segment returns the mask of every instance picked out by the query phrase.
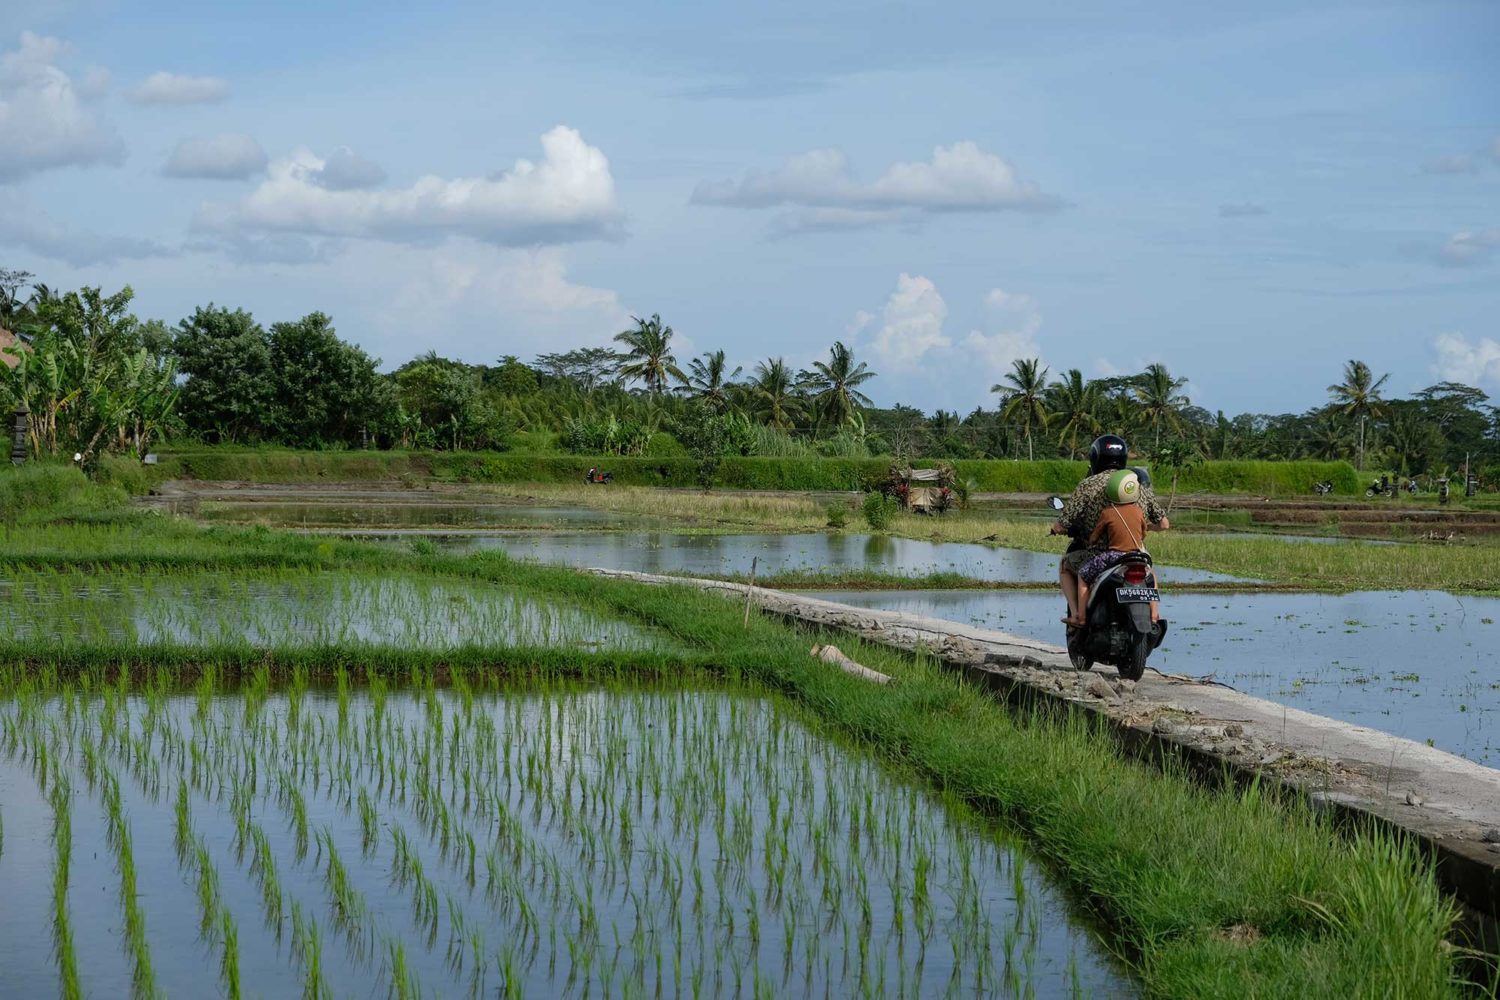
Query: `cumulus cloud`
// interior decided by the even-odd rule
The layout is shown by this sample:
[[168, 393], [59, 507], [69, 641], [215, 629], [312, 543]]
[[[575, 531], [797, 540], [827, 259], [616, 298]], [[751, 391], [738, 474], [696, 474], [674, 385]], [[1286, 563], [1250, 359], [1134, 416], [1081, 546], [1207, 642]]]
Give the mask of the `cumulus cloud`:
[[358, 270], [362, 287], [370, 287], [370, 275], [376, 276], [373, 287], [390, 289], [389, 298], [380, 300], [377, 324], [383, 332], [383, 350], [391, 357], [411, 357], [413, 334], [424, 341], [441, 330], [443, 352], [476, 360], [490, 360], [508, 352], [529, 356], [555, 342], [607, 346], [615, 333], [628, 326], [630, 313], [613, 290], [574, 282], [569, 276], [565, 250], [555, 247], [532, 250], [497, 247], [462, 238], [432, 248], [368, 242], [352, 246], [349, 257], [338, 266], [340, 271]]
[[880, 315], [881, 326], [872, 337], [870, 347], [881, 363], [889, 367], [903, 368], [917, 364], [931, 351], [949, 347], [953, 341], [942, 332], [948, 311], [946, 304], [932, 281], [925, 277], [901, 274]]
[[[587, 144], [576, 130], [559, 125], [542, 136], [542, 161], [518, 160], [512, 168], [492, 178], [458, 178], [422, 177], [409, 187], [376, 190], [328, 187], [329, 161], [304, 150], [270, 164], [269, 177], [238, 204], [204, 206], [196, 221], [201, 230], [291, 232], [315, 236], [365, 238], [398, 242], [419, 241], [448, 235], [464, 235], [497, 245], [522, 246], [616, 237], [622, 223], [608, 161], [601, 151]], [[350, 177], [335, 170], [335, 183]]]
[[187, 138], [179, 143], [163, 166], [161, 172], [168, 177], [222, 180], [245, 180], [264, 172], [268, 163], [267, 154], [255, 139], [249, 135], [232, 133], [203, 138]]
[[1478, 386], [1483, 385], [1500, 388], [1500, 342], [1487, 337], [1472, 342], [1465, 336], [1458, 334], [1443, 334], [1435, 338], [1432, 345], [1436, 355], [1432, 370], [1440, 379]]
[[856, 180], [846, 155], [838, 149], [820, 149], [789, 157], [779, 169], [749, 172], [739, 181], [703, 182], [696, 187], [691, 200], [699, 204], [745, 208], [792, 207], [806, 210], [778, 223], [781, 233], [859, 227], [909, 221], [934, 213], [1056, 209], [1061, 203], [1057, 198], [1040, 190], [1034, 183], [1024, 180], [1006, 159], [984, 151], [971, 141], [935, 148], [929, 160], [897, 163], [871, 182]]
[[995, 289], [987, 294], [985, 301], [989, 332], [973, 329], [961, 344], [965, 353], [980, 360], [994, 373], [1001, 373], [1010, 369], [1012, 362], [1019, 359], [1037, 357], [1041, 352], [1035, 336], [1041, 327], [1041, 315], [1038, 303], [1032, 296]]
[[77, 267], [111, 263], [121, 260], [173, 256], [175, 251], [155, 241], [133, 237], [107, 235], [72, 228], [57, 222], [44, 213], [30, 209], [17, 200], [0, 201], [0, 245], [20, 247], [43, 257], [64, 262]]
[[1437, 259], [1441, 265], [1453, 267], [1475, 266], [1487, 262], [1500, 246], [1500, 227], [1481, 230], [1463, 231], [1455, 234], [1438, 250]]
[[0, 183], [15, 180], [49, 168], [122, 163], [125, 145], [112, 127], [95, 113], [90, 100], [108, 86], [96, 72], [87, 75], [83, 85], [76, 85], [70, 76], [57, 65], [67, 48], [59, 40], [23, 31], [18, 50], [0, 53]]
[[1219, 217], [1226, 218], [1258, 217], [1269, 214], [1269, 209], [1263, 205], [1247, 202], [1227, 203], [1219, 205], [1218, 211]]
[[386, 179], [386, 173], [379, 165], [354, 153], [346, 147], [340, 147], [327, 157], [322, 168], [311, 173], [310, 180], [324, 189], [334, 191], [357, 190], [376, 187]]
[[230, 90], [228, 82], [218, 77], [196, 77], [161, 71], [152, 74], [128, 92], [130, 99], [137, 104], [152, 105], [182, 105], [219, 102], [229, 98]]

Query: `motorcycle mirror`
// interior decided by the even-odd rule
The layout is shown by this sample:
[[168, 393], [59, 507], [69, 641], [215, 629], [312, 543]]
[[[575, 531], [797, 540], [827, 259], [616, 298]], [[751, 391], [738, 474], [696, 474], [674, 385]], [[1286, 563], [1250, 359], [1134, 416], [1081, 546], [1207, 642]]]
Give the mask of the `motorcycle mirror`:
[[1063, 499], [1057, 496], [1052, 496], [1047, 500], [1052, 509], [1058, 511], [1062, 511], [1066, 505]]

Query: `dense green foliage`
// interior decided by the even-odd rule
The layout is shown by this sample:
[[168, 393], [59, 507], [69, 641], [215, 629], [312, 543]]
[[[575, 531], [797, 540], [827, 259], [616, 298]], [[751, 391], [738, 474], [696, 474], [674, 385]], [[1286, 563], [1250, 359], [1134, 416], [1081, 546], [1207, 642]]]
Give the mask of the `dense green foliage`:
[[[697, 410], [728, 416], [719, 446], [723, 457], [785, 457], [1078, 460], [1100, 432], [1123, 433], [1147, 463], [1176, 453], [1184, 466], [1201, 462], [1350, 461], [1358, 468], [1410, 477], [1455, 476], [1468, 462], [1488, 489], [1500, 482], [1500, 412], [1479, 388], [1443, 381], [1402, 400], [1382, 397], [1386, 377], [1351, 359], [1324, 401], [1301, 413], [1225, 415], [1192, 404], [1185, 379], [1158, 362], [1137, 374], [1087, 380], [1078, 369], [1054, 372], [1036, 358], [1020, 359], [995, 387], [994, 408], [927, 414], [908, 406], [876, 408], [867, 394], [876, 374], [841, 340], [808, 369], [798, 369], [779, 356], [755, 361], [746, 376], [718, 349], [687, 360], [674, 354], [674, 329], [654, 313], [613, 338], [620, 349], [593, 347], [539, 354], [531, 364], [509, 355], [492, 364], [467, 363], [427, 353], [381, 375], [378, 361], [336, 335], [330, 318], [320, 313], [264, 328], [243, 310], [204, 306], [170, 330], [162, 322], [141, 323], [125, 313], [130, 290], [108, 298], [94, 288], [59, 298], [43, 288], [23, 303], [14, 277], [6, 288], [9, 321], [32, 346], [12, 349], [23, 363], [5, 379], [11, 400], [27, 399], [37, 418], [32, 447], [39, 453], [144, 450], [162, 434], [216, 444], [272, 444], [313, 448], [527, 451], [524, 441], [551, 434], [564, 451], [588, 457], [701, 453], [701, 447], [652, 447], [658, 436], [700, 425]], [[1258, 492], [1306, 491], [1312, 485], [1298, 472], [1240, 487]], [[820, 482], [850, 481], [838, 472]], [[1040, 488], [1068, 489], [1060, 480]]]

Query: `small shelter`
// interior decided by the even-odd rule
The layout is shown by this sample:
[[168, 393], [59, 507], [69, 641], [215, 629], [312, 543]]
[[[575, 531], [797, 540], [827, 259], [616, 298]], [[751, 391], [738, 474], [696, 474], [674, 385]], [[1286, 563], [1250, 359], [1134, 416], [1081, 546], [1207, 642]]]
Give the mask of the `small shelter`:
[[936, 468], [920, 469], [910, 467], [892, 468], [892, 478], [895, 482], [893, 491], [907, 510], [917, 513], [932, 514], [943, 513], [953, 505], [955, 476], [953, 468], [945, 464]]

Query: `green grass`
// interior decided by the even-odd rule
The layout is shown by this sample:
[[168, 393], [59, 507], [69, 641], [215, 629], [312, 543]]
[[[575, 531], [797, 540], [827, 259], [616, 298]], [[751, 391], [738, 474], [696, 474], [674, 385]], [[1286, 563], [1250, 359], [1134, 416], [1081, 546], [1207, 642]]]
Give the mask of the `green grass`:
[[[144, 483], [165, 478], [291, 482], [358, 480], [411, 481], [426, 479], [477, 483], [578, 482], [592, 465], [610, 469], [620, 485], [697, 487], [697, 464], [664, 434], [645, 457], [568, 455], [557, 453], [554, 437], [540, 435], [519, 438], [508, 452], [348, 451], [311, 452], [276, 448], [214, 447], [161, 448], [160, 464], [149, 471], [123, 458], [105, 462], [105, 475], [138, 492]], [[804, 456], [724, 458], [718, 484], [724, 488], [799, 491], [868, 489], [882, 481], [894, 461], [890, 456], [856, 459]], [[1182, 491], [1280, 496], [1308, 496], [1315, 481], [1332, 480], [1338, 495], [1362, 493], [1365, 484], [1347, 462], [1232, 462], [1202, 462], [1183, 474], [1179, 486]], [[1070, 490], [1084, 474], [1085, 463], [1065, 460], [985, 460], [951, 461], [961, 480], [972, 482], [976, 491], [1044, 493]], [[917, 459], [916, 466], [934, 466], [942, 459]]]

